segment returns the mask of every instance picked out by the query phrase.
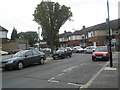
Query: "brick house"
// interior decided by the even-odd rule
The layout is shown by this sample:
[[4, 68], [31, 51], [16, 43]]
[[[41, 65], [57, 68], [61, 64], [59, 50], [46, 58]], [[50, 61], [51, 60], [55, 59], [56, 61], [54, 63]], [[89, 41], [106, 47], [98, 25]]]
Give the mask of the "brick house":
[[59, 47], [65, 47], [70, 46], [69, 43], [69, 37], [72, 33], [73, 32], [68, 32], [64, 31], [64, 33], [60, 34], [59, 37]]
[[7, 42], [8, 38], [7, 40], [7, 36], [8, 30], [4, 28], [1, 26], [0, 27], [0, 47], [2, 47], [2, 42]]
[[1, 26], [0, 27], [0, 49], [5, 50], [3, 51], [8, 51], [8, 52], [12, 50], [19, 49], [24, 49], [28, 47], [28, 41], [27, 40], [19, 39], [21, 38], [14, 40], [9, 40], [7, 37], [8, 30], [4, 28]]

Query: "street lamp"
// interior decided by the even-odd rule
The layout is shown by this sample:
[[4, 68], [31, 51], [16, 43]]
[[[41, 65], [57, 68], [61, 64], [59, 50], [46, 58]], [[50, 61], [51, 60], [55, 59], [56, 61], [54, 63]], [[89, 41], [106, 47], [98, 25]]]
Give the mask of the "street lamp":
[[110, 19], [109, 12], [109, 4], [108, 0], [107, 1], [107, 5], [108, 17], [107, 21], [109, 33], [109, 47], [110, 59], [110, 67], [113, 67], [112, 59], [112, 55], [111, 44], [111, 37], [110, 26], [110, 22], [109, 17]]

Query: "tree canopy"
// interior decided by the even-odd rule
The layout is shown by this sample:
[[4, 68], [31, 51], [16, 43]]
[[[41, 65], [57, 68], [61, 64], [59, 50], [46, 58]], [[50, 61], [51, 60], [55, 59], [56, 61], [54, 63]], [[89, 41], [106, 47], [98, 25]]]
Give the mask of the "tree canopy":
[[11, 40], [16, 40], [14, 39], [18, 38], [17, 30], [13, 27], [13, 30], [11, 36]]
[[36, 21], [42, 28], [42, 36], [43, 38], [51, 48], [53, 51], [53, 48], [56, 44], [58, 42], [59, 36], [59, 30], [62, 25], [69, 19], [70, 20], [71, 15], [72, 17], [72, 12], [70, 11], [70, 7], [68, 7], [64, 5], [62, 5], [62, 6], [58, 3], [48, 1], [46, 2], [42, 2], [39, 4], [37, 6], [35, 10], [33, 15], [34, 17], [34, 21]]
[[32, 47], [34, 43], [35, 44], [36, 43], [38, 39], [38, 35], [37, 32], [27, 31], [29, 32], [22, 32], [18, 33], [19, 38], [25, 39], [28, 40], [30, 46]]

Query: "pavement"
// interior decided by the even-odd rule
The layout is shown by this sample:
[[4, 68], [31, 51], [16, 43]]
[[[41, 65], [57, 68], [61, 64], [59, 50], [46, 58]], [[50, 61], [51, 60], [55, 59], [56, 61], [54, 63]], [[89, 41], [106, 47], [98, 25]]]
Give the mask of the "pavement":
[[119, 83], [118, 85], [119, 81], [118, 80], [119, 76], [118, 78], [119, 74], [118, 76], [119, 72], [120, 74], [119, 70], [120, 70], [118, 62], [119, 64], [120, 62], [120, 61], [117, 60], [120, 60], [120, 52], [112, 52], [113, 56], [112, 54], [113, 58], [113, 67], [110, 67], [110, 61], [109, 61], [101, 68], [102, 69], [98, 71], [93, 77], [94, 78], [92, 78], [84, 85], [80, 87], [80, 90], [82, 89], [86, 89], [87, 88], [89, 90], [94, 89], [98, 88], [96, 89], [101, 89], [101, 90], [105, 89], [116, 90], [120, 90]]

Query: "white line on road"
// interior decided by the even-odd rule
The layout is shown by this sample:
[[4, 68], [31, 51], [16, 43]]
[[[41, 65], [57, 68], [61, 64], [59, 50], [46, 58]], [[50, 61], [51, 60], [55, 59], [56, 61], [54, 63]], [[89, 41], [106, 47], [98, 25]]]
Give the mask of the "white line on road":
[[49, 80], [53, 80], [55, 78], [53, 77]]
[[83, 85], [71, 83], [67, 83], [70, 85], [78, 86], [79, 87]]
[[55, 80], [48, 80], [48, 82], [52, 82], [59, 83], [59, 81]]
[[66, 69], [62, 70], [62, 72], [68, 72], [75, 68], [79, 67], [77, 66], [72, 66], [74, 67], [70, 67]]
[[65, 73], [62, 73], [57, 76], [61, 76]]
[[83, 88], [88, 88], [91, 84], [97, 77], [104, 69], [109, 63], [109, 60], [96, 74], [85, 84], [80, 87], [80, 89]]

